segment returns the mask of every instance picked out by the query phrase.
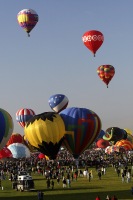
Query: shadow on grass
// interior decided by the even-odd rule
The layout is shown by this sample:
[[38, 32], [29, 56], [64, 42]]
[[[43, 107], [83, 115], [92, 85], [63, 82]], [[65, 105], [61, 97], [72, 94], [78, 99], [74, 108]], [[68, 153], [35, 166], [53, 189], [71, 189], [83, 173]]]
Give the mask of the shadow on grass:
[[[108, 195], [112, 197], [113, 195], [117, 195], [115, 196], [120, 200], [128, 200], [133, 199], [133, 195], [131, 195], [131, 191], [127, 190], [119, 191], [115, 192], [115, 193], [111, 191], [110, 193], [110, 191], [106, 192], [98, 192], [100, 193], [90, 192], [92, 191], [85, 193], [67, 194], [67, 190], [66, 189], [66, 194], [52, 194], [52, 190], [50, 191], [49, 189], [50, 194], [46, 194], [45, 192], [49, 191], [47, 190], [48, 191], [42, 190], [44, 193], [44, 200], [46, 199], [49, 200], [63, 200], [61, 199], [66, 200], [85, 200], [89, 199], [91, 200], [95, 200], [96, 196], [98, 195], [100, 196], [102, 200], [106, 199], [107, 194]], [[25, 196], [8, 197], [0, 197], [0, 200], [37, 200], [37, 190], [35, 194], [36, 195], [31, 196], [27, 196], [25, 192]]]

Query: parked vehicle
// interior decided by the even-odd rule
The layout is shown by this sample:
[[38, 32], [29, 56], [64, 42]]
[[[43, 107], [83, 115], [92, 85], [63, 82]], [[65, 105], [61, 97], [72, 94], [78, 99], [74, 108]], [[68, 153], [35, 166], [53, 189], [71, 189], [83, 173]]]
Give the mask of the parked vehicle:
[[20, 175], [21, 176], [18, 176], [17, 182], [16, 185], [17, 192], [18, 190], [21, 191], [27, 191], [34, 190], [34, 182], [31, 176], [29, 175]]

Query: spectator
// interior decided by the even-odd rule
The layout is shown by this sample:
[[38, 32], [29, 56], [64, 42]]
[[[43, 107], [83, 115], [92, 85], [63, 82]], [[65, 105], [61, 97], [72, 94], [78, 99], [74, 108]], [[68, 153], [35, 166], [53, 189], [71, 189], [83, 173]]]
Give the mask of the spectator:
[[43, 196], [44, 196], [43, 192], [39, 191], [38, 192], [38, 200], [43, 200]]
[[54, 189], [54, 181], [52, 179], [51, 184], [52, 189]]
[[113, 200], [118, 200], [116, 196], [115, 195], [110, 199]]
[[111, 200], [111, 197], [108, 195], [107, 194], [106, 200]]
[[98, 196], [100, 195], [98, 195], [95, 200], [100, 200], [102, 199]]

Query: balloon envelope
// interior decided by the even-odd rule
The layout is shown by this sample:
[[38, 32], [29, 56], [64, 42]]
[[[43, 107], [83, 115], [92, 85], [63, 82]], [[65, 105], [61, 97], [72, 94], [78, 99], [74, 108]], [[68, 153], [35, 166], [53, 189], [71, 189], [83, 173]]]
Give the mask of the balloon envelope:
[[54, 112], [46, 112], [35, 116], [29, 120], [24, 129], [25, 134], [25, 138], [29, 141], [28, 142], [42, 153], [43, 153], [49, 157], [51, 159], [55, 159], [59, 150], [61, 145], [64, 138], [65, 130], [65, 126], [63, 121], [59, 114], [58, 114]]
[[96, 146], [99, 148], [105, 149], [107, 146], [111, 146], [110, 145], [109, 141], [103, 139], [99, 139], [96, 143]]
[[12, 156], [12, 154], [10, 150], [6, 147], [4, 147], [4, 148], [0, 150], [0, 159], [7, 158], [11, 158]]
[[20, 11], [17, 15], [17, 19], [19, 24], [28, 34], [29, 37], [29, 34], [33, 28], [34, 28], [37, 23], [39, 19], [38, 14], [32, 9], [24, 9]]
[[112, 127], [108, 128], [105, 132], [105, 136], [104, 134], [103, 138], [105, 140], [116, 142], [122, 139], [126, 138], [127, 134], [125, 130], [123, 129], [121, 129], [117, 127]]
[[121, 146], [125, 148], [125, 150], [128, 150], [126, 151], [131, 150], [133, 149], [133, 145], [130, 141], [126, 140], [119, 140], [121, 141], [117, 141], [115, 145], [116, 146]]
[[61, 112], [60, 114], [65, 124], [66, 133], [65, 136], [63, 143], [69, 151], [72, 155], [73, 153], [74, 158], [78, 158], [81, 153], [82, 153], [91, 145], [98, 135], [101, 129], [101, 121], [97, 114], [90, 110], [85, 108], [81, 108], [74, 107], [70, 108], [67, 108], [62, 111]]
[[30, 156], [30, 152], [28, 148], [24, 145], [19, 143], [14, 143], [12, 144], [11, 144], [7, 147], [11, 152], [13, 156], [13, 158], [17, 158], [15, 159], [22, 158], [29, 158]]
[[110, 81], [111, 81], [115, 73], [115, 68], [111, 65], [102, 65], [98, 67], [97, 72], [97, 73], [100, 78], [107, 86], [107, 88]]
[[96, 142], [100, 139], [102, 139], [105, 134], [105, 131], [103, 130], [101, 130], [97, 137], [95, 141]]
[[56, 94], [54, 95], [53, 95], [50, 97], [48, 103], [49, 101], [49, 106], [50, 106], [52, 110], [58, 113], [60, 112], [67, 107], [69, 101], [67, 97], [65, 95], [61, 94]]
[[17, 143], [23, 143], [23, 137], [18, 133], [12, 133], [7, 143], [6, 142], [6, 146], [9, 146], [10, 144]]
[[96, 52], [101, 46], [104, 40], [104, 36], [103, 35], [100, 31], [95, 30], [92, 30], [85, 32], [82, 37], [82, 40], [84, 44], [94, 55], [95, 57]]
[[5, 146], [11, 135], [13, 131], [14, 126], [13, 121], [11, 116], [8, 112], [3, 109], [0, 108], [0, 149], [1, 149]]
[[21, 108], [23, 109], [19, 109], [16, 113], [16, 120], [20, 125], [21, 127], [25, 127], [25, 126], [29, 119], [31, 119], [35, 114], [35, 113], [32, 109], [26, 108]]

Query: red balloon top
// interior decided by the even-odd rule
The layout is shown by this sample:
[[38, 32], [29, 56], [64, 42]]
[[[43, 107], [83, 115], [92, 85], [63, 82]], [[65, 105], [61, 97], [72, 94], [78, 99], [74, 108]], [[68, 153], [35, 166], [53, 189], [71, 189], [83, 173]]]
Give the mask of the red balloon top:
[[85, 33], [84, 34], [82, 37], [83, 42], [84, 44], [94, 55], [95, 57], [96, 52], [100, 47], [102, 44], [104, 40], [104, 38], [103, 34], [99, 31], [95, 30], [90, 30], [92, 31], [88, 31]]

